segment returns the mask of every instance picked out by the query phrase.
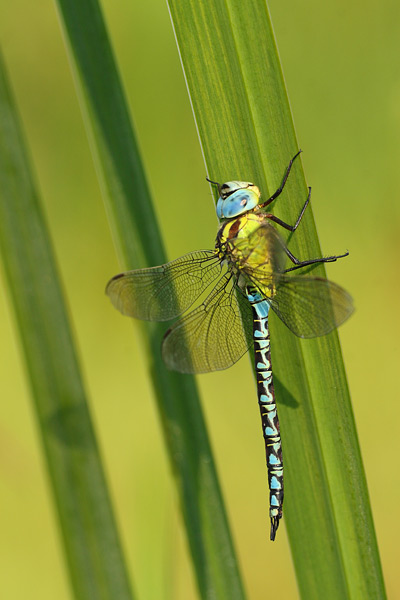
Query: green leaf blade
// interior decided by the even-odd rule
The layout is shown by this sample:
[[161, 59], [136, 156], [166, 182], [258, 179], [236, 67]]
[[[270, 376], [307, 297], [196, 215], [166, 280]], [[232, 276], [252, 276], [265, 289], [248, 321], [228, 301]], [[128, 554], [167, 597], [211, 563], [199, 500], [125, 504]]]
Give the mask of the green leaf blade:
[[[97, 169], [104, 192], [104, 199], [114, 237], [124, 268], [130, 269], [158, 265], [166, 262], [165, 256], [138, 147], [100, 8], [95, 0], [82, 3], [77, 1], [59, 0], [58, 5], [77, 79], [77, 90], [80, 97]], [[160, 342], [165, 331], [165, 324], [149, 323], [140, 328], [143, 352], [146, 357], [167, 445], [170, 460], [175, 476], [198, 585], [202, 598], [243, 600], [244, 594], [206, 429], [194, 378], [168, 371], [161, 361]]]
[[133, 598], [120, 544], [84, 389], [50, 240], [33, 179], [19, 122], [2, 63], [0, 63], [0, 223], [0, 245], [11, 297], [22, 344], [49, 474], [58, 514], [72, 586], [76, 598], [84, 600], [118, 598], [129, 600]]
[[[275, 377], [283, 443], [286, 485], [284, 512], [299, 584], [303, 597], [314, 598], [385, 598], [385, 593], [377, 546], [337, 332], [316, 340], [298, 340], [276, 319], [271, 319], [272, 361]], [[221, 181], [236, 179], [253, 181], [260, 186], [265, 197], [277, 189], [289, 160], [298, 150], [289, 104], [266, 6], [264, 0], [241, 3], [236, 0], [216, 1], [206, 5], [194, 2], [184, 3], [170, 0], [169, 4], [210, 179]], [[284, 194], [275, 205], [276, 212], [285, 222], [294, 223], [307, 196], [307, 187], [299, 163], [291, 175]], [[310, 258], [322, 255], [311, 212], [308, 208], [301, 226], [289, 240], [291, 249], [297, 257]], [[312, 273], [324, 276], [324, 270], [321, 265]]]

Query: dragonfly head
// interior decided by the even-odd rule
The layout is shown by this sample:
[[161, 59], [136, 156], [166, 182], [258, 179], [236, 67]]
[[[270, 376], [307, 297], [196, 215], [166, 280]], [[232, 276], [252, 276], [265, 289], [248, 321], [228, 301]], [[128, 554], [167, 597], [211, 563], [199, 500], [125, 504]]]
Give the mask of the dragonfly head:
[[216, 211], [219, 219], [229, 219], [240, 215], [248, 211], [253, 209], [258, 205], [260, 197], [260, 191], [258, 187], [251, 182], [235, 181], [231, 181], [221, 184], [217, 183], [220, 196], [217, 202]]

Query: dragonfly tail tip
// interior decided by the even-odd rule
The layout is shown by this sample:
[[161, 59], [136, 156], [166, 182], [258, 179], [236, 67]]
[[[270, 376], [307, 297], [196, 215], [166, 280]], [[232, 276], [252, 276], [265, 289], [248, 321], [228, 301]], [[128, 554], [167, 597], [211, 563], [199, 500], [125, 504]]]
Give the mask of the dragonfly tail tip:
[[280, 518], [276, 516], [275, 516], [271, 518], [271, 525], [270, 536], [270, 540], [273, 541], [275, 540], [277, 530], [279, 526], [279, 522]]

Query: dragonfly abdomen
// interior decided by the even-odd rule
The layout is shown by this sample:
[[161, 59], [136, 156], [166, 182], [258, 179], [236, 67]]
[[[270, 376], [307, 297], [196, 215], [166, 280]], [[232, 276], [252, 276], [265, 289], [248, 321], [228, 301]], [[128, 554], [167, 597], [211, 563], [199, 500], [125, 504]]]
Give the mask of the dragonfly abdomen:
[[270, 512], [271, 528], [270, 539], [274, 540], [282, 514], [283, 499], [284, 495], [282, 450], [279, 421], [277, 413], [271, 363], [269, 327], [268, 322], [269, 304], [256, 289], [247, 289], [247, 296], [251, 304], [253, 312], [253, 335], [259, 407], [262, 421], [262, 427], [265, 444], [270, 496]]

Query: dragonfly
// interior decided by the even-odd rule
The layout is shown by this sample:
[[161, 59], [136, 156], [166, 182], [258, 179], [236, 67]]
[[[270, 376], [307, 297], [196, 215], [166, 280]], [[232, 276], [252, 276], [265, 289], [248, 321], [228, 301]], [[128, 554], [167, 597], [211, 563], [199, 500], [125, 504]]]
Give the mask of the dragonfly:
[[253, 346], [254, 351], [258, 398], [265, 448], [269, 490], [270, 539], [274, 541], [282, 514], [284, 491], [282, 447], [271, 363], [269, 319], [270, 308], [295, 335], [301, 338], [311, 338], [327, 334], [340, 325], [351, 315], [353, 308], [351, 297], [342, 287], [326, 279], [292, 272], [320, 263], [330, 263], [347, 256], [349, 252], [339, 255], [300, 260], [293, 255], [276, 229], [277, 225], [291, 232], [296, 232], [310, 201], [311, 190], [294, 225], [290, 225], [265, 209], [282, 193], [299, 150], [289, 163], [279, 188], [266, 201], [262, 201], [259, 188], [252, 182], [230, 181], [222, 184], [206, 179], [219, 190], [216, 211], [221, 222], [217, 235], [214, 249], [194, 251], [161, 266], [134, 270], [118, 274], [109, 281], [106, 291], [113, 304], [122, 314], [138, 319], [150, 321], [165, 321], [180, 317], [167, 331], [162, 342], [162, 357], [168, 368], [183, 373], [203, 373], [225, 369], [232, 366]]

